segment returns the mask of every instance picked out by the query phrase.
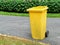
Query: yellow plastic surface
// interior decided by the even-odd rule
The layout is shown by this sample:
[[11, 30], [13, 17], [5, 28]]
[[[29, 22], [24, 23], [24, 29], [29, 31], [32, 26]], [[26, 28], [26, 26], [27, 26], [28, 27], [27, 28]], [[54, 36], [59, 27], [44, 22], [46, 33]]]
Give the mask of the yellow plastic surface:
[[46, 6], [36, 6], [38, 7], [33, 7], [26, 10], [29, 11], [43, 11], [49, 8]]
[[[41, 40], [45, 38], [46, 26], [46, 18], [47, 10], [45, 6], [40, 7], [39, 5], [38, 7], [34, 7], [30, 9], [32, 10], [28, 9], [29, 11], [30, 17], [30, 21], [31, 29], [32, 37], [35, 39], [40, 39]], [[37, 10], [40, 9], [39, 11]], [[35, 11], [35, 9], [36, 9], [36, 10]], [[45, 10], [42, 10], [43, 9]], [[41, 10], [43, 11], [40, 11]]]

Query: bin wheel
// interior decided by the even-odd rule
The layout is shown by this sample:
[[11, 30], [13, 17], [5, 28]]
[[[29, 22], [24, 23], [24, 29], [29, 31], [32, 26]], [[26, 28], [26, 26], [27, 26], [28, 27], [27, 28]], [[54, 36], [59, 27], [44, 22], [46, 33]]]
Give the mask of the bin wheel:
[[46, 31], [45, 36], [46, 37], [48, 37], [49, 33], [49, 31]]

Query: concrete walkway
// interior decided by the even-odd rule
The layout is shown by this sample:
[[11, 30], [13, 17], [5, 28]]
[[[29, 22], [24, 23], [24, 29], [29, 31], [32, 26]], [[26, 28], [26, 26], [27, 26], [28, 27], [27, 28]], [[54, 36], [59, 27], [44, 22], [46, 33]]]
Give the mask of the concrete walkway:
[[[9, 16], [0, 16], [0, 33], [9, 35], [21, 37], [29, 39], [32, 39], [30, 29], [29, 17], [23, 17]], [[45, 40], [39, 40], [43, 42], [50, 43], [52, 45], [60, 45], [60, 18], [48, 18], [47, 21], [47, 31], [48, 29], [50, 33], [48, 38], [43, 39]]]

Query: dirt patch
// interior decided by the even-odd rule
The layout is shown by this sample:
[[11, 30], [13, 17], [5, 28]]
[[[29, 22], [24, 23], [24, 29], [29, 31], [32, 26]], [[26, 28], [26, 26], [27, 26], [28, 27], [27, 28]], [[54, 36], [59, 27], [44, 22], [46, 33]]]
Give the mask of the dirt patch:
[[32, 41], [27, 39], [26, 39], [14, 36], [12, 36], [0, 34], [0, 45], [49, 45], [41, 42]]

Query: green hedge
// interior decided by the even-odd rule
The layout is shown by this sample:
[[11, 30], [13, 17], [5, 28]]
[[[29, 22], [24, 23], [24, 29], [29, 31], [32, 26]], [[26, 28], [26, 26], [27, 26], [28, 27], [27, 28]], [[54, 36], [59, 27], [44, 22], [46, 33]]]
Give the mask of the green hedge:
[[48, 12], [53, 13], [59, 13], [60, 11], [60, 2], [48, 2], [45, 4], [49, 7]]
[[0, 0], [0, 11], [4, 11], [15, 12], [27, 12], [26, 9], [36, 6], [44, 5], [45, 7], [45, 5], [49, 7], [48, 12], [53, 13], [57, 12], [58, 14], [60, 11], [60, 2], [42, 2], [36, 1], [28, 2], [30, 1], [26, 2], [28, 1], [23, 2], [14, 0], [8, 1], [10, 0]]

